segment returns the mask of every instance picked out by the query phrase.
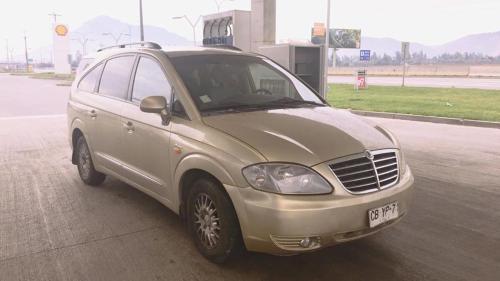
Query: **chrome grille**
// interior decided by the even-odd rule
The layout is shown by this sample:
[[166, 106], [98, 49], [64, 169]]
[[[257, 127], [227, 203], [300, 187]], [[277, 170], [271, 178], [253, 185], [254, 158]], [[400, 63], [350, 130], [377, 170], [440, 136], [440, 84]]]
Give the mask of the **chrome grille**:
[[397, 151], [393, 149], [384, 149], [386, 150], [368, 151], [364, 153], [350, 156], [335, 160], [329, 165], [334, 174], [349, 192], [361, 194], [375, 191], [387, 188], [393, 185], [398, 181], [399, 173]]

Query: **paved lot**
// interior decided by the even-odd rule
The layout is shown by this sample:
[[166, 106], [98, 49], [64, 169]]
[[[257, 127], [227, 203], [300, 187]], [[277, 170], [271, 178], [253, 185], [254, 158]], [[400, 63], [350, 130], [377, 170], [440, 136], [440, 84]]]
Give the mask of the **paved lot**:
[[67, 100], [70, 89], [69, 87], [64, 87], [56, 86], [57, 82], [37, 79], [31, 79], [26, 77], [12, 76], [8, 74], [0, 73], [0, 117], [44, 115], [51, 114], [64, 114], [66, 111]]
[[[405, 81], [405, 85], [419, 87], [442, 87], [447, 88], [451, 87], [460, 88], [466, 88], [489, 89], [500, 90], [500, 79], [496, 78], [455, 78], [433, 77], [407, 77]], [[402, 84], [402, 77], [386, 77], [368, 76], [367, 81], [369, 85], [398, 86]], [[329, 82], [331, 83], [354, 84], [354, 76], [329, 76]]]
[[[399, 136], [416, 178], [416, 192], [412, 210], [399, 225], [371, 237], [314, 253], [290, 257], [279, 257], [250, 253], [224, 266], [212, 265], [199, 255], [186, 234], [185, 228], [173, 213], [153, 199], [114, 179], [108, 179], [101, 187], [89, 187], [82, 184], [75, 168], [70, 163], [64, 116], [26, 117], [11, 117], [0, 119], [0, 280], [7, 280], [500, 280], [500, 130], [394, 120], [374, 119], [390, 129]], [[0, 83], [0, 99], [11, 92]], [[1, 102], [0, 113], [4, 113], [10, 106]], [[28, 78], [15, 78], [19, 81], [29, 84]], [[39, 92], [44, 96], [56, 94]], [[54, 114], [65, 111], [57, 108]]]

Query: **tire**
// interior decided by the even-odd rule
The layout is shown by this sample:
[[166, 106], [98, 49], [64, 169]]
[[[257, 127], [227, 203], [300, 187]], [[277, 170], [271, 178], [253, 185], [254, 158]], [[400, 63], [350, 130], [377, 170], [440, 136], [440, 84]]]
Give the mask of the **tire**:
[[106, 176], [103, 174], [95, 170], [93, 162], [91, 156], [90, 151], [84, 137], [80, 136], [77, 141], [77, 144], [75, 148], [76, 150], [77, 163], [76, 163], [80, 177], [85, 184], [93, 186], [97, 186], [103, 183]]
[[187, 221], [188, 229], [197, 248], [202, 255], [209, 260], [215, 263], [224, 263], [230, 258], [235, 257], [242, 252], [243, 246], [240, 229], [237, 217], [232, 204], [227, 195], [222, 191], [219, 183], [207, 178], [200, 178], [194, 182], [188, 194], [187, 207]]

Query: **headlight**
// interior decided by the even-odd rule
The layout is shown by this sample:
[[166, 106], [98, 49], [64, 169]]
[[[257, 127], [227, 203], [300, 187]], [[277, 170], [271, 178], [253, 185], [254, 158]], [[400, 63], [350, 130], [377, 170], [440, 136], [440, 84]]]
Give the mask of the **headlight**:
[[269, 192], [285, 194], [324, 194], [329, 193], [333, 190], [329, 183], [314, 171], [306, 167], [298, 165], [279, 163], [272, 163], [270, 164], [258, 164], [247, 167], [242, 170], [243, 175], [251, 186], [256, 189]]

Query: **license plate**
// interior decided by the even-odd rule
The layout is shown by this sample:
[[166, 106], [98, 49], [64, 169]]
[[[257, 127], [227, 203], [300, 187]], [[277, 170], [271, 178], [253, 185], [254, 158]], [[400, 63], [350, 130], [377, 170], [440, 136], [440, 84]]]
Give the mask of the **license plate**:
[[368, 216], [370, 228], [372, 228], [391, 220], [398, 218], [399, 214], [398, 213], [398, 202], [393, 202], [391, 203], [381, 207], [372, 209], [368, 211]]

